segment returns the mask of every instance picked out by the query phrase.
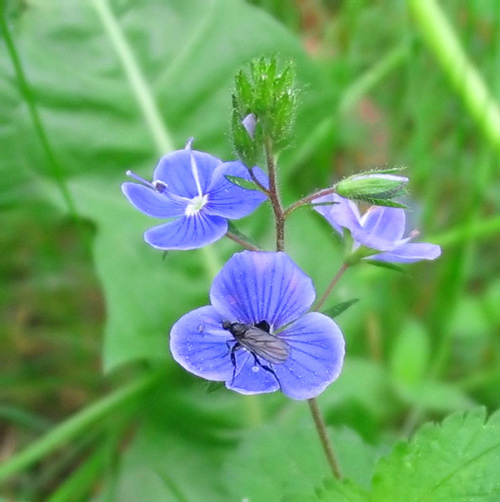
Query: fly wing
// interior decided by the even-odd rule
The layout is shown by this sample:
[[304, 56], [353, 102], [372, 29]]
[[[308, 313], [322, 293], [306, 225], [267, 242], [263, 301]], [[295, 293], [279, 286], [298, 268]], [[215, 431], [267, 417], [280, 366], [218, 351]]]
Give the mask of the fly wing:
[[249, 327], [242, 338], [239, 339], [239, 343], [249, 350], [249, 351], [271, 363], [279, 364], [285, 362], [288, 358], [291, 351], [290, 347], [286, 341], [257, 327]]

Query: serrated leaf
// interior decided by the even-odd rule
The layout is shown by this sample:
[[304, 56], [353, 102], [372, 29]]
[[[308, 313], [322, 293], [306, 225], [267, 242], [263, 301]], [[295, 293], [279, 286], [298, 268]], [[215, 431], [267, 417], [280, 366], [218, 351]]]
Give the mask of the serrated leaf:
[[282, 496], [281, 502], [370, 502], [371, 498], [368, 492], [347, 478], [339, 481], [335, 480], [329, 480], [321, 487], [315, 489], [315, 495], [299, 493]]
[[317, 502], [370, 502], [371, 498], [369, 492], [347, 478], [340, 481], [334, 480], [327, 481], [324, 487], [318, 490], [317, 497]]
[[328, 316], [332, 318], [336, 317], [342, 313], [354, 304], [359, 301], [358, 297], [353, 299], [349, 300], [338, 304], [322, 312], [323, 314]]
[[255, 184], [254, 182], [241, 177], [229, 175], [225, 175], [224, 177], [229, 181], [235, 185], [242, 188], [249, 190], [256, 190], [258, 191], [259, 189]]
[[372, 498], [374, 502], [393, 500], [429, 501], [454, 501], [497, 502], [500, 498], [500, 412], [497, 412], [488, 419], [484, 407], [465, 413], [456, 413], [448, 417], [440, 424], [426, 424], [419, 430], [411, 441], [398, 444], [390, 455], [380, 461], [374, 476]]

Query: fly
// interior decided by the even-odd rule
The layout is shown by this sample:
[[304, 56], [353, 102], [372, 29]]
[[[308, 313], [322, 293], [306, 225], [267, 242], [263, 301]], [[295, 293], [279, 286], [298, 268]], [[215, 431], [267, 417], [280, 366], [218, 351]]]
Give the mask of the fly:
[[235, 322], [224, 321], [221, 327], [231, 333], [236, 342], [230, 349], [230, 355], [233, 366], [233, 375], [232, 380], [234, 380], [236, 369], [236, 363], [235, 352], [243, 347], [252, 354], [256, 365], [271, 373], [279, 383], [279, 379], [271, 366], [264, 364], [260, 361], [259, 357], [271, 364], [281, 364], [285, 362], [290, 355], [291, 349], [287, 342], [281, 338], [270, 333], [270, 327], [268, 322], [264, 321], [251, 325]]

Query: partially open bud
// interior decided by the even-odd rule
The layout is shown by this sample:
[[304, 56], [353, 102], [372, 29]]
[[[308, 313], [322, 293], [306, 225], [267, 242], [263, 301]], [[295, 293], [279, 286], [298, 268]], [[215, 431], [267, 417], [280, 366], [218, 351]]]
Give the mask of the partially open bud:
[[351, 176], [339, 182], [335, 187], [337, 194], [345, 198], [364, 201], [376, 205], [403, 207], [404, 206], [391, 200], [395, 197], [402, 195], [407, 192], [405, 188], [409, 180], [407, 177], [381, 172], [370, 172]]
[[242, 161], [247, 165], [255, 165], [263, 157], [265, 144], [271, 145], [274, 154], [288, 146], [293, 135], [293, 125], [296, 112], [297, 96], [294, 67], [291, 62], [285, 62], [280, 70], [276, 58], [269, 58], [262, 57], [251, 61], [248, 71], [240, 71], [236, 74], [234, 91], [232, 97], [232, 133], [235, 150]]
[[257, 120], [256, 116], [252, 113], [250, 113], [242, 120], [242, 124], [243, 126], [247, 132], [251, 139], [254, 139], [255, 130], [257, 122]]

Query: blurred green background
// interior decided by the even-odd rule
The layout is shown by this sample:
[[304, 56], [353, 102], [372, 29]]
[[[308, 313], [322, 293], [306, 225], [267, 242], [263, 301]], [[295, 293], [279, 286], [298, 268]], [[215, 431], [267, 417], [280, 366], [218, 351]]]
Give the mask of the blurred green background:
[[[281, 187], [287, 204], [344, 176], [373, 167], [404, 166], [410, 179], [410, 229], [419, 228], [423, 241], [441, 244], [444, 252], [440, 260], [407, 266], [403, 274], [362, 265], [347, 272], [329, 302], [362, 299], [338, 319], [348, 343], [344, 374], [319, 398], [346, 473], [361, 484], [368, 485], [375, 460], [399, 437], [408, 437], [421, 423], [481, 404], [494, 411], [500, 405], [500, 186], [498, 157], [500, 152], [500, 1], [308, 0], [282, 1], [202, 0], [2, 0], [0, 52], [0, 275], [0, 399], [0, 485], [7, 500], [60, 501], [98, 500], [155, 501], [279, 500], [278, 494], [311, 488], [328, 473], [304, 404], [276, 394], [247, 398], [222, 389], [212, 392], [205, 383], [175, 366], [168, 352], [169, 327], [188, 310], [206, 304], [212, 276], [238, 248], [233, 242], [220, 241], [206, 250], [166, 255], [145, 245], [141, 235], [153, 222], [133, 209], [119, 191], [128, 168], [148, 178], [159, 156], [195, 137], [194, 147], [229, 160], [233, 158], [229, 131], [232, 78], [253, 56], [274, 55], [296, 63], [300, 100], [294, 144], [280, 156]], [[322, 292], [341, 262], [341, 249], [330, 228], [314, 213], [301, 209], [288, 222], [287, 250]], [[272, 250], [271, 211], [264, 206], [238, 225]]]

